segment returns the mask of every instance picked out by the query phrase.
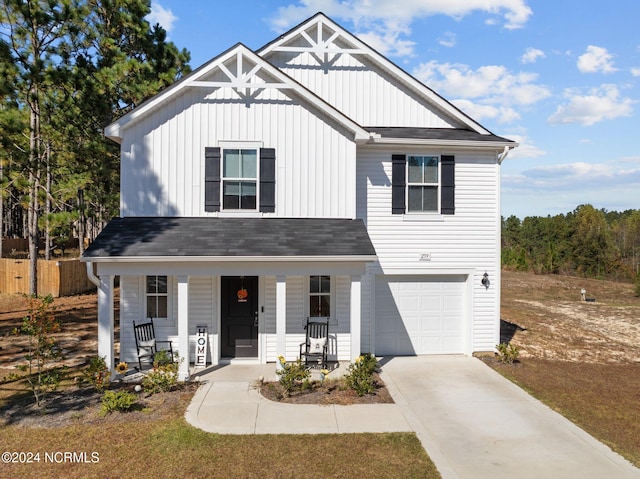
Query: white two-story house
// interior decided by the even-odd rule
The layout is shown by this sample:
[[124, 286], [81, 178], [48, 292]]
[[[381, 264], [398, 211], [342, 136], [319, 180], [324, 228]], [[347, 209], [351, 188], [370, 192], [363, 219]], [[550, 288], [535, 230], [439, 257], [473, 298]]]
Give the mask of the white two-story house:
[[495, 135], [420, 82], [321, 13], [316, 15], [255, 52], [238, 43], [106, 128], [105, 135], [121, 145], [121, 216], [111, 221], [82, 257], [98, 278], [99, 355], [114, 363], [114, 277], [120, 277], [120, 360], [137, 361], [132, 324], [154, 318], [158, 337], [171, 340], [183, 359], [180, 375], [187, 378], [195, 352], [196, 329], [206, 329], [208, 365], [235, 361], [274, 362], [281, 354], [288, 360], [297, 359], [307, 317], [330, 318], [330, 359], [347, 362], [364, 352], [385, 355], [462, 354], [492, 350], [499, 341], [500, 283], [500, 165], [515, 142]]

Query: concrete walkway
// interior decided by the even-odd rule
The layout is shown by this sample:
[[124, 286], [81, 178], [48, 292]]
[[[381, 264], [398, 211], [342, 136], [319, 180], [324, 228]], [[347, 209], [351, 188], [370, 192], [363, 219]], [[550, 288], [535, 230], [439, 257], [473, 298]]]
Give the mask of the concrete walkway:
[[294, 405], [275, 403], [263, 398], [255, 388], [256, 379], [262, 375], [268, 381], [276, 378], [274, 365], [259, 366], [239, 365], [226, 366], [202, 375], [203, 385], [196, 394], [186, 413], [186, 419], [192, 424], [206, 431], [225, 434], [320, 433], [340, 433], [414, 431], [444, 479], [521, 478], [640, 479], [640, 470], [561, 416], [548, 408], [475, 358], [449, 356], [382, 358], [382, 376], [396, 404], [339, 406]]

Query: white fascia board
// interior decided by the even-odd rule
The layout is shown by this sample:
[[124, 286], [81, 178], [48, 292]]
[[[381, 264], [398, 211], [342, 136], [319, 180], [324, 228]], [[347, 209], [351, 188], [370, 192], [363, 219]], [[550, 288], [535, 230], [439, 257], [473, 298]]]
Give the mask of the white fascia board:
[[[354, 133], [354, 141], [369, 139], [370, 135], [365, 129], [280, 70], [248, 48], [242, 44], [238, 44], [207, 63], [183, 79], [175, 83], [105, 128], [105, 136], [119, 143], [121, 139], [121, 130], [128, 125], [145, 116], [153, 110], [186, 88], [194, 87], [261, 88], [276, 88], [289, 91], [293, 91], [304, 101], [313, 106]], [[264, 84], [260, 83], [238, 83], [231, 80], [227, 82], [213, 82], [201, 81], [202, 77], [208, 74], [217, 67], [238, 54], [245, 56], [265, 70], [270, 75], [277, 79], [277, 83]]]
[[427, 86], [399, 67], [352, 34], [321, 13], [320, 13], [303, 23], [278, 39], [257, 51], [258, 55], [263, 56], [280, 49], [282, 45], [313, 25], [322, 22], [340, 33], [341, 37], [354, 44], [352, 50], [357, 50], [359, 54], [367, 55], [400, 82], [405, 84], [426, 98], [441, 110], [457, 120], [464, 125], [479, 133], [488, 134], [492, 133]]

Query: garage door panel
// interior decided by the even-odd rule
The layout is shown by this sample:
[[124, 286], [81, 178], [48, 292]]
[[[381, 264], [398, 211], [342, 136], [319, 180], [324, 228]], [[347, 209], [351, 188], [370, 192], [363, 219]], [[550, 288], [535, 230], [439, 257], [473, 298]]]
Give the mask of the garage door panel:
[[376, 278], [376, 353], [391, 355], [437, 354], [464, 353], [465, 316], [465, 276], [426, 276], [380, 277]]

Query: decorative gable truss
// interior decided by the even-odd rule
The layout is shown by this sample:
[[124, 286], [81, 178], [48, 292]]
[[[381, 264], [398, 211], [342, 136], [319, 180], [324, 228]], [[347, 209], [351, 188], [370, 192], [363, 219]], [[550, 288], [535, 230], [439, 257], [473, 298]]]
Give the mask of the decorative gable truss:
[[268, 89], [289, 90], [294, 88], [291, 82], [285, 82], [279, 81], [267, 72], [263, 65], [259, 64], [256, 60], [255, 54], [250, 56], [243, 49], [237, 49], [229, 58], [224, 61], [219, 62], [216, 67], [220, 74], [225, 79], [216, 81], [206, 80], [193, 80], [188, 84], [192, 87], [213, 88], [231, 88], [239, 98], [249, 103], [258, 98], [263, 91]]
[[[362, 57], [359, 62], [369, 66], [362, 68], [375, 68], [386, 73], [393, 82], [406, 88], [426, 106], [440, 112], [454, 128], [463, 128], [485, 135], [490, 135], [489, 131], [435, 92], [362, 41], [323, 14], [318, 13], [257, 51], [260, 56], [269, 60], [275, 55], [289, 53], [293, 56], [308, 53], [326, 73], [335, 65], [342, 56], [349, 55]], [[291, 61], [297, 65], [297, 59]]]
[[368, 141], [371, 135], [363, 128], [344, 114], [315, 95], [299, 83], [243, 45], [238, 44], [193, 72], [189, 75], [141, 105], [106, 128], [105, 135], [118, 143], [121, 139], [121, 130], [143, 118], [175, 96], [190, 88], [229, 88], [241, 99], [249, 104], [267, 90], [277, 89], [289, 97], [293, 98], [352, 132], [354, 141]]
[[308, 26], [308, 28], [299, 30], [296, 35], [292, 36], [283, 42], [277, 42], [272, 48], [264, 47], [270, 52], [309, 53], [323, 69], [325, 73], [334, 65], [341, 56], [345, 54], [356, 55], [364, 55], [368, 54], [370, 50], [356, 45], [349, 39], [353, 38], [350, 34], [346, 34], [337, 29], [335, 25], [323, 16], [319, 16], [316, 22]]

